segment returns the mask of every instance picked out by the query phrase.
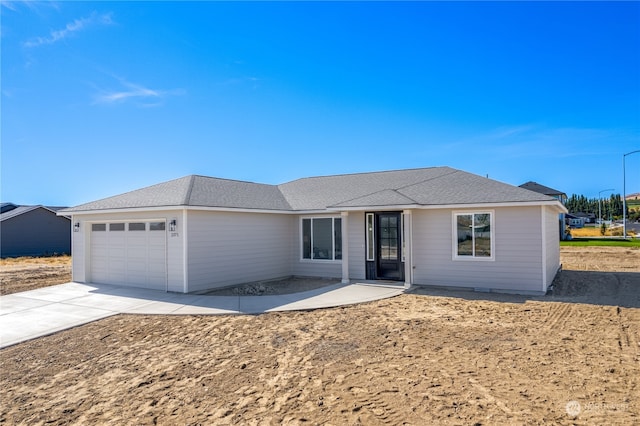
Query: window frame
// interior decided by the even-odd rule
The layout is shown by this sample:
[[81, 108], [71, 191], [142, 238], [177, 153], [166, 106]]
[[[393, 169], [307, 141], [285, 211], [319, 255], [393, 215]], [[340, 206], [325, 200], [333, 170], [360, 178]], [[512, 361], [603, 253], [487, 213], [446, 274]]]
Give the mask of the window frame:
[[[147, 230], [147, 221], [132, 221], [127, 223], [127, 231], [130, 232], [146, 232]], [[141, 229], [140, 225], [143, 225]]]
[[[452, 259], [455, 261], [495, 261], [495, 210], [472, 210], [468, 211], [452, 211]], [[490, 230], [489, 232], [491, 256], [477, 256], [475, 253], [475, 234], [472, 233], [473, 241], [472, 245], [474, 254], [470, 255], [458, 255], [458, 229], [457, 225], [459, 216], [472, 216], [472, 224], [475, 220], [475, 215], [485, 215], [485, 214], [489, 215]]]
[[366, 249], [366, 261], [371, 262], [376, 261], [376, 230], [375, 213], [365, 213], [365, 227]]
[[126, 226], [125, 222], [109, 222], [108, 224], [108, 228], [109, 232], [124, 232], [126, 228]]
[[91, 223], [91, 232], [106, 232], [107, 230], [107, 223], [105, 222], [100, 222], [98, 223]]
[[[341, 263], [343, 254], [340, 246], [340, 249], [341, 258], [336, 258], [336, 220], [340, 220], [340, 228], [342, 231], [342, 220], [341, 216], [305, 216], [300, 218], [300, 224], [299, 228], [300, 232], [300, 236], [299, 240], [300, 244], [300, 249], [299, 254], [301, 262], [320, 262], [325, 263], [329, 262], [334, 263]], [[313, 243], [314, 226], [313, 221], [319, 219], [331, 219], [331, 243], [332, 247], [331, 254], [331, 258], [323, 259], [325, 258], [314, 258]], [[310, 235], [311, 239], [310, 244], [311, 246], [309, 258], [304, 257], [305, 252], [304, 229], [304, 220], [310, 220]]]
[[156, 221], [149, 221], [149, 227], [148, 231], [153, 232], [158, 232], [162, 231], [162, 232], [166, 231], [166, 220], [160, 220]]

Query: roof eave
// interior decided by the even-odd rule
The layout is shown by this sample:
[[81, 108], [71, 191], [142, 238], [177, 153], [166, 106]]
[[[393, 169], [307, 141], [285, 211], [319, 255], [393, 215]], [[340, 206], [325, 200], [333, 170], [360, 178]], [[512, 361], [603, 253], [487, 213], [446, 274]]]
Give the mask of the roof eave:
[[548, 206], [555, 207], [560, 212], [568, 213], [567, 209], [557, 200], [545, 201], [525, 201], [485, 203], [469, 203], [447, 204], [439, 204], [427, 205], [423, 204], [401, 205], [386, 205], [378, 206], [374, 205], [341, 207], [337, 206], [328, 207], [327, 211], [369, 211], [404, 210], [419, 209], [424, 210], [447, 209], [466, 209], [479, 208], [502, 207], [542, 206]]
[[67, 209], [56, 212], [58, 216], [101, 214], [122, 213], [146, 211], [178, 210], [185, 208], [187, 206], [175, 205], [168, 205], [166, 206], [157, 206], [135, 207], [112, 208], [104, 209]]
[[239, 208], [233, 207], [203, 206], [174, 205], [169, 205], [165, 206], [135, 207], [88, 210], [77, 210], [62, 212], [58, 212], [58, 215], [63, 215], [60, 213], [65, 213], [65, 215], [86, 215], [103, 214], [126, 213], [138, 213], [142, 211], [155, 211], [188, 210], [209, 211], [232, 212], [257, 213], [288, 214], [296, 214], [296, 211], [288, 210], [264, 209]]
[[286, 214], [301, 215], [356, 211], [387, 211], [410, 210], [461, 209], [504, 207], [539, 206], [543, 205], [554, 207], [561, 213], [568, 213], [567, 209], [557, 200], [550, 201], [520, 201], [514, 202], [480, 203], [436, 204], [430, 205], [414, 204], [350, 206], [330, 206], [324, 209], [279, 210], [275, 209], [259, 209], [228, 207], [175, 205], [144, 207], [86, 210], [71, 210], [67, 209], [56, 212], [57, 216], [84, 215], [124, 213], [137, 213], [145, 211], [190, 210], [247, 213], [276, 214]]

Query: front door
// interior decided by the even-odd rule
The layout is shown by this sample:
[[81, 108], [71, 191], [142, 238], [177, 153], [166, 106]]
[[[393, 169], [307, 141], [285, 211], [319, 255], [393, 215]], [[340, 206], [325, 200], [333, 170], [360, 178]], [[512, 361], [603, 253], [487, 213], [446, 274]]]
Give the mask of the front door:
[[383, 212], [376, 214], [376, 237], [376, 250], [377, 254], [376, 259], [376, 279], [383, 279], [396, 280], [400, 281], [404, 279], [404, 268], [402, 260], [401, 221], [401, 212]]

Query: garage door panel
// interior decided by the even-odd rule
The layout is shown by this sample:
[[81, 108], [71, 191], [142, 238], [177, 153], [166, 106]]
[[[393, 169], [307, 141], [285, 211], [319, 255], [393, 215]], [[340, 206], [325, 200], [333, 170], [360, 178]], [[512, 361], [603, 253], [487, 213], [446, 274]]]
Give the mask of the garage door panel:
[[109, 279], [107, 283], [112, 284], [122, 285], [127, 284], [126, 275], [122, 273], [117, 273], [110, 272], [109, 275]]
[[92, 227], [91, 240], [91, 281], [98, 283], [107, 283], [166, 290], [166, 234], [164, 222], [135, 220], [137, 221], [107, 223]]
[[92, 267], [92, 277], [91, 281], [97, 283], [109, 283], [108, 271], [108, 267], [107, 262], [101, 262], [99, 263], [95, 263]]

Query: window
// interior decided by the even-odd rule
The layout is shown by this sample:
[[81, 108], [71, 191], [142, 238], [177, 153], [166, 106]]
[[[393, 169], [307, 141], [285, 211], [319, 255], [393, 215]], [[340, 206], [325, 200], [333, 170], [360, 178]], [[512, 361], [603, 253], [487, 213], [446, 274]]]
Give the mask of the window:
[[92, 224], [92, 231], [106, 231], [106, 224], [102, 223], [96, 223]]
[[143, 223], [129, 223], [129, 231], [145, 231], [146, 229], [146, 223], [142, 222]]
[[165, 229], [165, 222], [150, 222], [150, 231], [164, 231]]
[[342, 259], [341, 218], [304, 218], [302, 221], [302, 259], [325, 260], [338, 260]]
[[125, 227], [125, 224], [123, 223], [113, 223], [109, 224], [109, 230], [112, 231], [124, 231]]
[[379, 220], [379, 233], [380, 231], [379, 240], [380, 244], [379, 249], [379, 259], [384, 260], [398, 260], [398, 242], [399, 238], [398, 233], [398, 218], [394, 216], [380, 215]]
[[366, 234], [367, 256], [367, 261], [375, 261], [375, 225], [374, 218], [375, 218], [373, 213], [366, 213]]
[[492, 213], [488, 212], [454, 213], [454, 220], [455, 240], [454, 253], [454, 257], [460, 259], [469, 258], [491, 260], [493, 259], [493, 239]]

